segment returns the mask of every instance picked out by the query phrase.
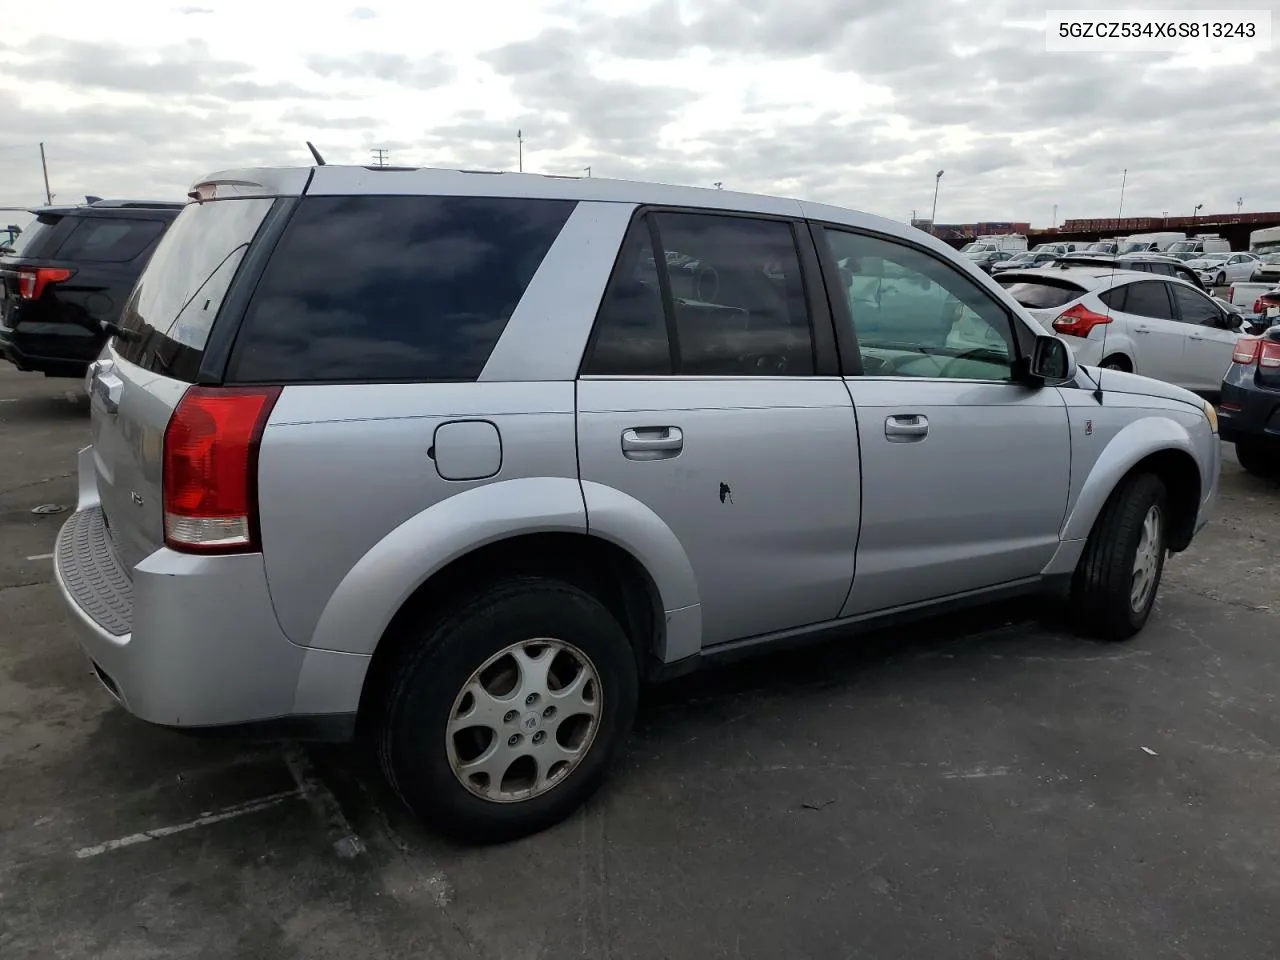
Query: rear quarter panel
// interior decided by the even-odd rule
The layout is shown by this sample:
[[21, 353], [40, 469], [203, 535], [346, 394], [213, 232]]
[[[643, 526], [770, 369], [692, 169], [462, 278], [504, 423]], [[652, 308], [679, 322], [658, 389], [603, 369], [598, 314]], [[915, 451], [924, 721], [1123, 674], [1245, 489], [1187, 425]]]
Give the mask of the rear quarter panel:
[[[357, 565], [396, 530], [436, 505], [484, 487], [503, 483], [502, 503], [528, 515], [531, 527], [544, 507], [557, 517], [540, 529], [585, 530], [585, 515], [577, 473], [573, 383], [465, 383], [289, 386], [283, 391], [264, 433], [259, 464], [259, 492], [263, 551], [272, 599], [282, 629], [293, 642], [367, 653], [379, 637], [346, 636], [330, 625], [323, 640], [315, 635], [323, 613]], [[347, 599], [358, 607], [375, 607], [413, 591], [415, 575], [427, 576], [418, 552], [434, 545], [404, 538], [389, 541], [376, 569], [360, 575], [386, 588]], [[481, 450], [451, 450], [446, 462], [479, 465], [471, 474], [489, 473], [483, 462], [497, 452], [496, 473], [471, 479], [444, 479], [433, 456], [438, 427], [451, 422], [493, 425], [463, 432], [480, 438]], [[477, 523], [502, 511], [472, 496]], [[364, 623], [389, 622], [396, 609], [371, 611]], [[535, 492], [514, 482], [529, 478], [547, 479]], [[447, 552], [449, 544], [438, 542], [435, 550]], [[426, 526], [417, 537], [433, 535]], [[485, 437], [494, 436], [500, 451]]]

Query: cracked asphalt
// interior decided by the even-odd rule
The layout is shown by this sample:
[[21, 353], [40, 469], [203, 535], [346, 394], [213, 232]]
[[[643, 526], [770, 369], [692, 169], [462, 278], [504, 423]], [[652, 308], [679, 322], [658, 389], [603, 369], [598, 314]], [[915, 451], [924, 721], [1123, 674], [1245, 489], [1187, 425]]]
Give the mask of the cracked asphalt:
[[1229, 455], [1218, 516], [1189, 552], [1170, 561], [1153, 622], [1123, 647], [1083, 643], [1025, 606], [1010, 606], [744, 664], [648, 693], [631, 746], [611, 782], [581, 813], [555, 829], [515, 844], [477, 850], [449, 845], [413, 824], [352, 749], [194, 739], [148, 727], [119, 711], [91, 677], [58, 604], [48, 554], [64, 514], [32, 514], [41, 504], [74, 505], [74, 452], [87, 441], [87, 409], [77, 383], [20, 374], [0, 363], [0, 958], [34, 958], [528, 958], [1073, 958], [1270, 958], [1280, 955], [1280, 653], [1275, 550], [1280, 540], [1280, 487], [1243, 474]]

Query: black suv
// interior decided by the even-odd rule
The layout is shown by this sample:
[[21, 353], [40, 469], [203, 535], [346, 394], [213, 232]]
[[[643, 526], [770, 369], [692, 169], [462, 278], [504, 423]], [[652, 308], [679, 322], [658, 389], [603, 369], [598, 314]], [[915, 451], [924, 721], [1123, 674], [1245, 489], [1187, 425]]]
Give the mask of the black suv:
[[123, 304], [163, 234], [185, 204], [181, 203], [115, 200], [99, 200], [80, 206], [43, 207], [32, 211], [37, 219], [17, 236], [12, 249], [0, 257], [0, 353], [21, 370], [41, 372], [49, 376], [82, 377], [99, 354]]
[[1107, 266], [1114, 265], [1118, 269], [1139, 271], [1174, 277], [1184, 280], [1207, 292], [1207, 288], [1196, 272], [1179, 261], [1175, 258], [1154, 254], [1135, 253], [1116, 256], [1109, 254], [1087, 252], [1085, 253], [1069, 253], [1059, 258], [1057, 264], [1063, 268], [1074, 265]]

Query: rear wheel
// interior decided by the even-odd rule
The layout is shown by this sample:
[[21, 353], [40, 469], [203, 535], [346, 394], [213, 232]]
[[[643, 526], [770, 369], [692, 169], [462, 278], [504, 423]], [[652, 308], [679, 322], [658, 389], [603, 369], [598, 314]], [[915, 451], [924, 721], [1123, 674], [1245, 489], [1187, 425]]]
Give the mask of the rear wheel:
[[1226, 281], [1225, 274], [1221, 272], [1215, 277], [1215, 286], [1221, 286], [1225, 285]]
[[1280, 446], [1256, 442], [1246, 442], [1236, 441], [1235, 448], [1237, 459], [1245, 470], [1258, 476], [1269, 477], [1280, 476]]
[[1132, 367], [1126, 358], [1120, 355], [1114, 355], [1103, 360], [1101, 366], [1103, 369], [1116, 370], [1124, 372], [1132, 372]]
[[1081, 633], [1098, 639], [1117, 641], [1128, 639], [1140, 631], [1148, 619], [1157, 593], [1166, 552], [1167, 506], [1166, 490], [1162, 481], [1152, 474], [1142, 473], [1127, 478], [1112, 494], [1095, 524], [1073, 578], [1071, 596], [1071, 616]]
[[514, 839], [549, 827], [575, 811], [601, 783], [634, 718], [638, 693], [638, 669], [629, 639], [609, 611], [592, 596], [566, 583], [542, 578], [518, 578], [487, 588], [443, 618], [416, 626], [420, 636], [409, 644], [390, 686], [380, 732], [379, 757], [385, 776], [405, 803], [428, 825], [472, 842], [494, 842]]

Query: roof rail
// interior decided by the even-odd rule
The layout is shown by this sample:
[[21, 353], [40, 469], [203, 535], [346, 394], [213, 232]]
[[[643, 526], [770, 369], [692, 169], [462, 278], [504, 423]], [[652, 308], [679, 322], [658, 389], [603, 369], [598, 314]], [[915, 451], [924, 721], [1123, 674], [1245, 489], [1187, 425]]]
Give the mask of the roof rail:
[[177, 201], [106, 199], [96, 199], [86, 205], [96, 208], [147, 209], [175, 209], [183, 207], [186, 203]]

